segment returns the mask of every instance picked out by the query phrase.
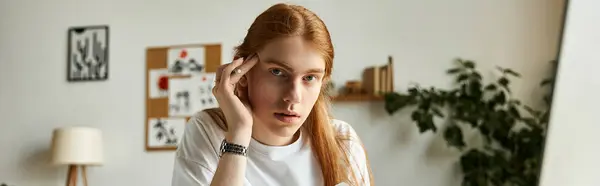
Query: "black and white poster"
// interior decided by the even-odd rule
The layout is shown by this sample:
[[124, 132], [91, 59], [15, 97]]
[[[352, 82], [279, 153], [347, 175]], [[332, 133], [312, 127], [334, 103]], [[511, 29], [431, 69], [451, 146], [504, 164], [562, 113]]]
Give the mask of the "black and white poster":
[[68, 60], [67, 77], [68, 81], [96, 81], [108, 79], [109, 67], [109, 30], [108, 26], [88, 26], [84, 27], [73, 27], [68, 30]]

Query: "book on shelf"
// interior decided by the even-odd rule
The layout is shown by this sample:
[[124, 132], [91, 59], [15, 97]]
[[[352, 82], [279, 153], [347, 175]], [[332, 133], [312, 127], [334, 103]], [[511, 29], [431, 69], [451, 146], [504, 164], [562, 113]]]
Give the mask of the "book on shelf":
[[394, 90], [393, 83], [394, 85], [393, 59], [389, 55], [387, 64], [382, 66], [371, 66], [366, 68], [363, 73], [363, 87], [367, 94], [372, 95], [382, 95], [382, 93], [392, 92]]

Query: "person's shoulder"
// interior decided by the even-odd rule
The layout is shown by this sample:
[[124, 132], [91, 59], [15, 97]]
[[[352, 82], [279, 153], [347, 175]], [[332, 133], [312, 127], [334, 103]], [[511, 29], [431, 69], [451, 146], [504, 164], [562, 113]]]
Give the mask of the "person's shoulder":
[[337, 119], [331, 119], [331, 123], [334, 127], [335, 128], [337, 133], [340, 134], [345, 135], [351, 138], [352, 141], [357, 140], [359, 140], [358, 135], [352, 125], [347, 122], [343, 120]]
[[215, 122], [213, 118], [210, 115], [207, 110], [202, 110], [197, 112], [196, 112], [190, 117], [190, 121], [193, 121], [205, 124], [212, 124]]
[[339, 134], [345, 139], [347, 139], [345, 143], [351, 165], [356, 176], [360, 180], [366, 185], [370, 185], [370, 173], [369, 162], [367, 154], [361, 139], [355, 130], [352, 125], [345, 121], [338, 119], [331, 119], [332, 123]]
[[194, 127], [197, 127], [214, 132], [222, 132], [223, 130], [220, 123], [218, 122], [223, 118], [220, 118], [220, 114], [214, 110], [206, 109], [207, 110], [202, 110], [195, 113], [191, 116], [188, 122], [190, 124], [194, 125]]
[[223, 138], [225, 131], [223, 127], [224, 123], [220, 122], [221, 119], [218, 113], [214, 112], [210, 110], [202, 110], [193, 114], [189, 119], [185, 128], [185, 133], [188, 137], [192, 137], [209, 138], [203, 140], [209, 140], [213, 142], [217, 139]]
[[198, 164], [212, 171], [216, 170], [216, 165], [218, 161], [218, 150], [220, 146], [221, 140], [224, 136], [224, 131], [220, 129], [210, 113], [203, 110], [204, 111], [199, 111], [190, 116], [180, 140], [176, 153], [176, 158], [184, 163]]

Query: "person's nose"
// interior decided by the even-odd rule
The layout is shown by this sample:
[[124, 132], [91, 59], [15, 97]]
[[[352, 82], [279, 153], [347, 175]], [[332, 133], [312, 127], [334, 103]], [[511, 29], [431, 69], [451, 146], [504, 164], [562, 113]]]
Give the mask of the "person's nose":
[[284, 101], [289, 104], [295, 104], [300, 103], [301, 99], [301, 82], [294, 81], [287, 84], [289, 85], [285, 87], [284, 94]]

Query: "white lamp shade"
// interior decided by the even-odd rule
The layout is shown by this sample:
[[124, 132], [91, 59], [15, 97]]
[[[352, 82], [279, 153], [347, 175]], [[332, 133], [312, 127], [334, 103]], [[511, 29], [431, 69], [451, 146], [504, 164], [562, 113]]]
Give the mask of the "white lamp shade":
[[102, 134], [99, 129], [84, 127], [69, 127], [65, 128], [61, 128], [53, 130], [52, 145], [52, 163], [60, 165], [101, 165], [103, 162], [103, 149]]

